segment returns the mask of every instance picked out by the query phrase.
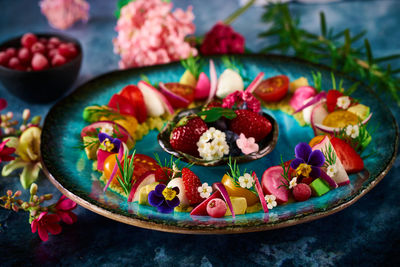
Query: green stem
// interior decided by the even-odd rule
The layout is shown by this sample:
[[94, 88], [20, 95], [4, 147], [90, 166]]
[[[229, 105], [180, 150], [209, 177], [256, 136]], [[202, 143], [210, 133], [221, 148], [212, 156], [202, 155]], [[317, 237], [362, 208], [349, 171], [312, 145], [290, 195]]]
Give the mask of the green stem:
[[256, 0], [250, 0], [247, 4], [242, 7], [238, 9], [227, 18], [223, 23], [227, 25], [231, 24], [233, 21], [243, 13], [250, 7], [254, 4]]

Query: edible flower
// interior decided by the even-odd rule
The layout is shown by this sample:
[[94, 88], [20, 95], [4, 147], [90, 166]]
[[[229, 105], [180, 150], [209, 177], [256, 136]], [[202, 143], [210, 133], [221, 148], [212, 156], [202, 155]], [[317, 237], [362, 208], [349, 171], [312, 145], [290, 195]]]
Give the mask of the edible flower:
[[244, 188], [250, 189], [254, 184], [254, 179], [249, 173], [245, 173], [242, 177], [241, 175], [238, 180], [241, 187]]
[[289, 189], [290, 189], [294, 188], [297, 184], [297, 177], [295, 177], [291, 179], [289, 183]]
[[198, 187], [198, 192], [199, 192], [201, 197], [203, 198], [207, 198], [211, 195], [212, 189], [212, 187], [207, 184], [209, 183], [203, 183], [202, 186]]
[[336, 105], [340, 108], [345, 109], [346, 109], [350, 106], [351, 102], [349, 97], [347, 96], [340, 96], [342, 97], [338, 97]]
[[216, 130], [213, 126], [201, 135], [197, 143], [198, 151], [201, 157], [206, 160], [213, 160], [222, 158], [225, 155], [229, 154], [229, 147], [226, 141], [226, 134], [219, 130]]
[[359, 126], [357, 125], [348, 125], [346, 128], [346, 134], [352, 138], [353, 138], [353, 139], [358, 137], [359, 135]]
[[54, 214], [48, 214], [48, 212], [42, 212], [39, 216], [39, 217], [33, 220], [31, 224], [31, 229], [33, 234], [37, 231], [42, 241], [47, 241], [48, 239], [48, 232], [49, 232], [54, 235], [61, 233], [62, 229], [60, 225], [59, 224], [60, 218], [58, 215]]
[[121, 145], [121, 141], [119, 139], [115, 138], [113, 138], [109, 135], [105, 133], [100, 132], [98, 135], [98, 136], [100, 143], [100, 149], [110, 152], [116, 153], [118, 152]]
[[15, 157], [11, 156], [15, 151], [17, 149], [9, 147], [8, 146], [7, 148], [6, 143], [10, 141], [10, 139], [6, 139], [6, 140], [0, 143], [0, 163], [3, 162], [11, 161], [15, 159]]
[[170, 188], [163, 184], [158, 184], [153, 191], [150, 192], [148, 196], [148, 200], [150, 205], [156, 207], [159, 212], [164, 213], [171, 213], [174, 209], [174, 208], [180, 204], [180, 201], [178, 197], [179, 192], [179, 188], [178, 187]]
[[331, 177], [334, 177], [336, 174], [337, 173], [337, 169], [335, 165], [329, 165], [327, 168], [327, 175]]
[[261, 110], [261, 104], [259, 100], [249, 91], [245, 90], [247, 91], [236, 91], [226, 96], [223, 100], [222, 108], [231, 108], [236, 104], [237, 106], [246, 105], [247, 109], [251, 110], [256, 113], [259, 113]]
[[277, 206], [276, 197], [273, 195], [266, 195], [265, 198], [265, 200], [267, 204], [268, 209], [270, 210]]
[[71, 211], [77, 207], [77, 204], [73, 201], [67, 198], [66, 196], [62, 195], [58, 201], [55, 205], [56, 213], [60, 218], [62, 221], [68, 224], [72, 224], [76, 222], [77, 220], [77, 216]]
[[259, 151], [259, 146], [256, 142], [255, 144], [255, 138], [252, 137], [248, 138], [242, 133], [241, 133], [239, 137], [236, 141], [236, 143], [239, 149], [241, 149], [242, 153], [243, 153], [246, 155]]
[[306, 177], [319, 178], [321, 172], [320, 167], [322, 167], [325, 161], [325, 158], [322, 152], [319, 150], [312, 151], [311, 147], [306, 143], [299, 143], [295, 148], [295, 154], [296, 158], [290, 163], [291, 168], [293, 168], [298, 176]]

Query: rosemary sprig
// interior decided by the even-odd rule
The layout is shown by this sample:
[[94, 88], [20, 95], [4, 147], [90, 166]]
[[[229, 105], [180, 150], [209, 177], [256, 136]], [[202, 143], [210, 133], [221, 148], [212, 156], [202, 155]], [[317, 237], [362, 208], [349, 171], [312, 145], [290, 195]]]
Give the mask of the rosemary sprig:
[[115, 155], [119, 170], [120, 170], [121, 176], [121, 178], [118, 174], [117, 179], [126, 194], [129, 195], [132, 187], [134, 183], [132, 183], [133, 173], [135, 167], [134, 164], [134, 158], [136, 151], [135, 149], [132, 154], [130, 159], [128, 158], [127, 153], [124, 156], [124, 162], [123, 160], [124, 167], [122, 167], [122, 165], [120, 161], [117, 156], [118, 155]]
[[262, 15], [262, 20], [270, 25], [269, 29], [259, 35], [260, 37], [277, 39], [277, 42], [262, 49], [262, 52], [279, 51], [285, 54], [291, 53], [298, 57], [314, 62], [326, 64], [334, 69], [339, 70], [366, 81], [377, 91], [385, 90], [392, 95], [393, 99], [400, 105], [400, 85], [398, 77], [395, 76], [400, 70], [392, 70], [389, 64], [383, 65], [384, 62], [400, 58], [399, 54], [386, 56], [379, 58], [374, 58], [368, 39], [364, 39], [364, 43], [361, 46], [359, 41], [366, 35], [365, 31], [352, 35], [348, 28], [337, 33], [327, 26], [324, 13], [320, 12], [320, 20], [321, 28], [320, 33], [312, 33], [304, 29], [300, 28], [300, 19], [291, 15], [288, 4], [278, 3], [276, 4], [270, 4], [266, 6], [266, 12]]
[[[242, 172], [240, 170], [239, 166], [235, 159], [232, 163], [232, 158], [230, 155], [228, 164], [230, 172], [227, 172], [227, 175], [231, 177], [236, 187], [241, 187], [239, 181], [239, 177], [242, 176]], [[249, 190], [255, 194], [257, 194], [257, 193], [254, 186], [254, 184]], [[247, 169], [245, 169], [243, 173], [243, 174], [246, 173]]]
[[326, 167], [326, 168], [332, 165], [335, 165], [337, 160], [335, 152], [331, 144], [327, 145], [325, 145], [323, 152], [325, 159], [324, 167]]
[[289, 177], [290, 163], [286, 168], [282, 157], [282, 154], [281, 157], [281, 162], [280, 164], [283, 170], [283, 174], [280, 175], [285, 179], [280, 181], [282, 183], [278, 188], [284, 187], [288, 189], [289, 191], [290, 187], [289, 189], [290, 180]]

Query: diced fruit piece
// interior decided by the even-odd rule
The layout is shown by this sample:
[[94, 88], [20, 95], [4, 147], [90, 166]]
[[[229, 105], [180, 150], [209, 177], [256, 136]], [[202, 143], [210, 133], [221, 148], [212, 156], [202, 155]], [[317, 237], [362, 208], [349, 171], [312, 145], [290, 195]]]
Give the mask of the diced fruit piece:
[[199, 216], [206, 216], [207, 214], [207, 206], [209, 202], [213, 199], [218, 198], [222, 198], [220, 191], [216, 191], [209, 197], [198, 205], [191, 211], [190, 215]]
[[155, 187], [159, 184], [158, 182], [154, 182], [154, 183], [149, 184], [142, 187], [139, 191], [139, 198], [138, 200], [139, 204], [144, 205], [149, 205], [148, 198], [149, 193], [154, 190], [155, 190]]
[[254, 137], [256, 142], [260, 141], [264, 138], [271, 132], [272, 128], [271, 122], [263, 116], [250, 110], [236, 110], [235, 113], [237, 114], [236, 118], [231, 120], [230, 130], [234, 132], [239, 135], [242, 133], [248, 138], [250, 137]]
[[129, 100], [135, 111], [135, 113], [136, 117], [139, 122], [139, 123], [143, 123], [147, 118], [147, 111], [145, 101], [143, 95], [141, 91], [137, 86], [133, 85], [128, 85], [123, 88], [120, 94], [124, 97]]
[[339, 128], [343, 128], [349, 125], [355, 125], [359, 123], [360, 123], [360, 118], [359, 120], [358, 116], [351, 112], [343, 110], [338, 110], [328, 114], [324, 119], [322, 123], [324, 125], [330, 127]]
[[343, 96], [343, 92], [342, 94], [340, 91], [332, 89], [333, 90], [329, 90], [327, 96], [327, 102], [326, 100], [327, 105], [327, 109], [329, 113], [333, 112], [335, 110], [337, 103], [337, 99], [342, 96]]
[[185, 191], [187, 197], [190, 205], [195, 205], [200, 203], [204, 200], [203, 199], [198, 191], [198, 188], [202, 185], [197, 175], [193, 173], [190, 169], [186, 168], [183, 168], [181, 172], [182, 174], [182, 178]]
[[293, 196], [296, 200], [296, 201], [300, 201], [299, 202], [308, 200], [311, 196], [312, 192], [310, 186], [301, 182], [294, 187], [292, 192]]
[[206, 132], [208, 128], [205, 122], [201, 118], [196, 116], [192, 117], [189, 116], [182, 119], [177, 125], [172, 132], [170, 138], [170, 143], [173, 149], [195, 156], [199, 155], [197, 148], [197, 143], [201, 135]]
[[114, 94], [111, 98], [108, 104], [109, 107], [113, 109], [119, 113], [124, 115], [128, 115], [136, 117], [135, 109], [128, 99], [120, 95], [116, 94]]
[[245, 212], [246, 214], [251, 213], [255, 213], [261, 211], [263, 209], [261, 203], [257, 203], [255, 204], [247, 207]]
[[308, 86], [309, 84], [307, 78], [303, 77], [301, 77], [297, 79], [291, 82], [290, 82], [289, 86], [289, 90], [292, 94], [293, 93], [299, 88], [304, 86]]
[[23, 35], [21, 39], [21, 44], [22, 46], [27, 48], [31, 48], [31, 46], [37, 42], [37, 36], [31, 33], [27, 33]]
[[[246, 210], [248, 206], [247, 203], [246, 198], [242, 197], [230, 197], [230, 198], [233, 208], [235, 215], [238, 215], [245, 214]], [[231, 211], [227, 208], [225, 214], [225, 216], [230, 216], [232, 215]], [[226, 205], [224, 201], [225, 206], [227, 207]]]
[[[349, 144], [342, 140], [336, 137], [332, 137], [330, 141], [332, 144], [336, 152], [338, 157], [343, 165], [343, 166], [347, 173], [356, 173], [362, 171], [364, 168], [364, 163], [361, 157], [360, 156]], [[337, 184], [341, 185], [340, 183]]]
[[312, 193], [316, 196], [321, 196], [330, 191], [330, 188], [326, 181], [323, 180], [319, 178], [316, 178], [310, 185], [310, 189], [311, 187]]
[[224, 216], [228, 209], [225, 202], [221, 199], [219, 198], [215, 198], [208, 202], [207, 207], [207, 211], [208, 215], [215, 218], [219, 218]]
[[138, 82], [138, 87], [141, 91], [146, 105], [147, 113], [149, 116], [156, 117], [163, 115], [166, 111], [171, 114], [173, 114], [173, 107], [165, 97], [165, 96], [160, 93], [159, 91], [149, 84], [143, 81]]
[[57, 54], [55, 54], [51, 61], [52, 66], [60, 66], [66, 63], [67, 62], [65, 58], [61, 55]]
[[85, 147], [85, 152], [89, 160], [96, 160], [97, 158], [97, 151], [99, 147], [99, 142], [97, 137], [85, 136], [83, 138], [83, 143]]
[[197, 100], [201, 100], [205, 99], [209, 96], [211, 84], [210, 85], [210, 81], [207, 75], [203, 72], [201, 73], [200, 74], [197, 83], [195, 87], [195, 99]]
[[259, 202], [259, 200], [258, 196], [251, 191], [245, 188], [240, 187], [240, 186], [235, 184], [233, 180], [229, 175], [225, 174], [222, 179], [221, 182], [225, 187], [226, 190], [231, 197], [243, 197], [247, 200], [247, 205], [251, 206]]
[[369, 115], [370, 113], [370, 109], [369, 107], [362, 104], [357, 104], [353, 106], [352, 106], [346, 110], [348, 111], [352, 113], [353, 113], [358, 116], [361, 121], [365, 120]]
[[180, 206], [189, 206], [189, 200], [187, 196], [186, 196], [184, 184], [182, 178], [178, 177], [173, 179], [168, 183], [167, 187], [170, 188], [178, 187], [179, 188], [179, 192], [178, 197], [180, 201]]
[[224, 98], [228, 95], [236, 91], [243, 91], [244, 89], [244, 84], [241, 76], [235, 71], [231, 69], [226, 69], [220, 76], [218, 80], [216, 95], [219, 98]]
[[288, 91], [289, 87], [289, 79], [287, 76], [283, 75], [279, 75], [267, 79], [261, 82], [261, 83], [254, 91], [255, 95], [262, 99], [263, 101], [268, 102], [277, 102], [284, 98], [286, 95]]
[[150, 171], [141, 175], [139, 178], [135, 179], [136, 182], [132, 186], [130, 194], [128, 198], [128, 202], [132, 202], [139, 201], [140, 193], [139, 193], [141, 188], [142, 188], [145, 186], [152, 184], [156, 182], [155, 180], [154, 171]]
[[280, 166], [274, 166], [269, 168], [264, 172], [264, 173], [262, 177], [262, 184], [263, 190], [265, 195], [274, 195], [278, 204], [282, 204], [287, 202], [289, 198], [290, 192], [288, 189], [283, 186], [281, 186], [284, 180], [282, 176], [283, 174], [283, 168]]
[[193, 74], [187, 69], [181, 77], [179, 83], [183, 85], [187, 85], [193, 87], [193, 89], [196, 85], [197, 81]]
[[32, 69], [36, 71], [40, 71], [48, 68], [49, 67], [49, 63], [46, 57], [39, 53], [35, 53], [33, 56], [31, 64], [32, 65]]

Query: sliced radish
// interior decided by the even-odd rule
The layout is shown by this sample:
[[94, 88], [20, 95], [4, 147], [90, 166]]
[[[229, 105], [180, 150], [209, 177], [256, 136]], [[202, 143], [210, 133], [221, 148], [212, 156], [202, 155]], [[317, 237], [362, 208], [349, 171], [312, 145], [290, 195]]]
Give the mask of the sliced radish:
[[[320, 123], [314, 123], [315, 128], [322, 131], [326, 133], [332, 134], [336, 132], [336, 133], [341, 131], [343, 129], [341, 128], [331, 127], [323, 125], [322, 122]], [[361, 122], [361, 124], [366, 125], [364, 124], [368, 123], [371, 118], [373, 113], [370, 113], [370, 114], [366, 119]]]
[[255, 187], [257, 192], [262, 206], [265, 214], [269, 212], [268, 208], [263, 192], [262, 188], [260, 184], [257, 176], [255, 172], [253, 170], [253, 175], [255, 182]]
[[166, 97], [167, 99], [171, 99], [175, 100], [173, 102], [177, 103], [177, 106], [183, 106], [187, 107], [190, 103], [189, 100], [188, 100], [181, 96], [176, 94], [168, 89], [165, 85], [164, 83], [160, 82], [159, 84], [160, 90]]
[[323, 170], [321, 170], [321, 175], [320, 177], [327, 182], [329, 186], [333, 189], [338, 187], [338, 184]]
[[[319, 102], [324, 99], [326, 99], [326, 92], [321, 92], [317, 94], [316, 95], [316, 91], [313, 87], [307, 86], [303, 86], [296, 90], [293, 96], [290, 101], [290, 105], [295, 109], [295, 113], [299, 112], [306, 108]], [[305, 100], [306, 100], [311, 97], [314, 97], [309, 101], [305, 104], [304, 105]]]
[[216, 96], [221, 99], [222, 99], [233, 93], [237, 91], [242, 92], [243, 92], [244, 88], [244, 85], [242, 77], [235, 71], [231, 69], [227, 69], [219, 76], [217, 84]]
[[128, 202], [137, 201], [139, 201], [139, 193], [141, 188], [147, 185], [151, 184], [155, 182], [155, 172], [153, 171], [148, 171], [139, 177], [134, 183], [131, 189], [131, 191], [128, 198]]
[[173, 114], [174, 110], [172, 106], [164, 95], [155, 88], [146, 82], [145, 81], [141, 81], [138, 83], [138, 87], [141, 91], [143, 95], [145, 101], [147, 112], [150, 116], [156, 117], [157, 116], [161, 116], [166, 111], [171, 114]]
[[265, 72], [260, 72], [256, 77], [250, 84], [246, 89], [245, 91], [248, 92], [253, 93], [254, 91], [262, 81], [262, 78], [263, 80], [265, 74], [263, 73]]
[[[105, 187], [104, 188], [104, 192], [105, 192], [113, 179], [117, 172], [119, 167], [118, 168], [118, 164], [115, 164], [113, 170], [109, 179]], [[123, 158], [125, 150], [125, 147], [123, 146], [121, 146], [119, 150], [117, 158], [121, 162]]]
[[213, 193], [213, 194], [198, 205], [190, 212], [190, 215], [199, 216], [204, 216], [208, 215], [207, 210], [207, 206], [209, 202], [213, 199], [218, 198], [222, 198], [221, 192], [217, 190], [217, 191]]
[[211, 101], [214, 97], [216, 93], [217, 87], [217, 74], [215, 68], [215, 66], [213, 60], [210, 60], [209, 66], [210, 70], [210, 90], [207, 101], [206, 100], [205, 107], [208, 103], [212, 102]]
[[314, 131], [314, 134], [317, 135], [318, 133], [315, 125], [317, 124], [321, 124], [322, 122], [328, 114], [328, 112], [325, 106], [325, 101], [322, 101], [314, 107], [311, 114], [311, 125]]
[[210, 81], [207, 75], [203, 72], [202, 71], [199, 76], [195, 89], [195, 99], [198, 100], [202, 100], [207, 98], [210, 94], [210, 90], [211, 86]]
[[130, 134], [126, 131], [127, 130], [115, 122], [111, 121], [98, 121], [100, 122], [95, 122], [83, 128], [81, 132], [81, 137], [88, 136], [96, 136], [96, 138], [98, 134], [98, 130], [100, 130], [103, 128], [108, 127], [112, 127], [114, 130], [114, 132], [121, 141], [128, 144], [129, 142], [133, 143], [134, 141]]
[[214, 183], [213, 185], [221, 194], [223, 198], [227, 204], [231, 212], [233, 218], [235, 218], [235, 213], [228, 193], [225, 187], [222, 183], [218, 182], [219, 183]]
[[283, 174], [283, 170], [281, 166], [274, 166], [269, 168], [264, 172], [264, 173], [262, 177], [262, 184], [263, 192], [266, 194], [271, 194], [275, 196], [278, 203], [282, 204], [287, 202], [289, 198], [290, 192], [286, 187], [282, 186], [282, 181], [286, 181], [285, 180], [282, 176]]

